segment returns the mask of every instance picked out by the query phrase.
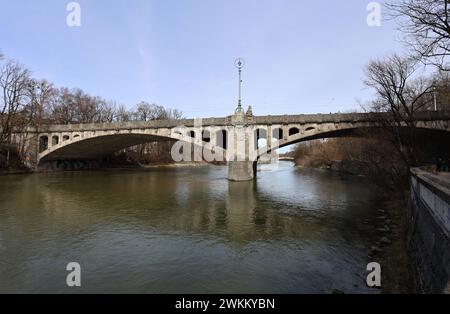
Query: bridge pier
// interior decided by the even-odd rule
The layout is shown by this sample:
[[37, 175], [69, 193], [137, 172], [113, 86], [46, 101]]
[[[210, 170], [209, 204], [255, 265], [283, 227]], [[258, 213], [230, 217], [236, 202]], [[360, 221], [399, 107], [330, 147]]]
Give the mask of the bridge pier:
[[228, 162], [228, 179], [231, 181], [248, 181], [253, 180], [256, 176], [255, 165], [256, 163], [252, 161], [230, 161], [232, 162]]
[[231, 181], [250, 181], [254, 179], [256, 172], [254, 166], [256, 158], [254, 158], [255, 152], [254, 148], [256, 143], [255, 144], [254, 128], [250, 126], [244, 126], [245, 116], [243, 112], [237, 111], [235, 115], [232, 118], [232, 122], [235, 126], [229, 135], [228, 164], [228, 179]]

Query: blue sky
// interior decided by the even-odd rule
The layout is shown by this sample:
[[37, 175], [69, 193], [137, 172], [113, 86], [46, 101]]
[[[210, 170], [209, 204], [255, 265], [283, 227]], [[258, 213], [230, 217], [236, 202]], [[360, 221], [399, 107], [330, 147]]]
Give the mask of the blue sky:
[[143, 100], [182, 110], [187, 117], [227, 116], [235, 110], [237, 99], [237, 74], [233, 64], [238, 56], [246, 60], [243, 76], [243, 104], [253, 106], [255, 115], [276, 114], [343, 112], [358, 108], [358, 100], [364, 101], [370, 99], [373, 93], [363, 85], [364, 67], [370, 59], [383, 56], [403, 49], [393, 23], [384, 20], [381, 27], [369, 27], [366, 22], [368, 0], [319, 1], [313, 0], [116, 0], [81, 0], [81, 27], [69, 28], [66, 23], [68, 0], [0, 0], [0, 51], [29, 67], [36, 78], [46, 78], [57, 86], [78, 87], [91, 94], [132, 106]]

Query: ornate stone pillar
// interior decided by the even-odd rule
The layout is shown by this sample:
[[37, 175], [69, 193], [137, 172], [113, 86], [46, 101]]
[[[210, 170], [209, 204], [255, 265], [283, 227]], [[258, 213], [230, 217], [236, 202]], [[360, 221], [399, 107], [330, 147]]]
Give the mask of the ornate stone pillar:
[[230, 150], [228, 164], [229, 171], [228, 172], [228, 179], [231, 181], [249, 181], [255, 179], [254, 162], [251, 157], [253, 148], [253, 135], [252, 130], [247, 127], [246, 118], [245, 114], [241, 111], [237, 110], [234, 116], [230, 117], [234, 127], [230, 130], [232, 141], [230, 141], [229, 150]]

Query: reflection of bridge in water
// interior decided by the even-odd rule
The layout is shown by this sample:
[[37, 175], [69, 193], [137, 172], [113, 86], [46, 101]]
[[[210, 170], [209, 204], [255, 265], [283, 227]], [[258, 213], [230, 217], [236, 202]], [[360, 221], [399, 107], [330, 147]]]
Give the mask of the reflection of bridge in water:
[[[298, 208], [299, 204], [290, 202], [279, 195], [278, 189], [272, 190], [267, 182], [260, 187], [256, 181], [226, 183], [223, 168], [218, 168], [216, 173], [211, 171], [211, 166], [198, 169], [165, 169], [158, 171], [110, 172], [103, 174], [77, 172], [57, 174], [53, 177], [39, 175], [22, 177], [20, 190], [28, 194], [23, 199], [23, 207], [35, 211], [33, 204], [39, 204], [39, 213], [32, 214], [51, 218], [54, 222], [63, 225], [69, 233], [80, 229], [91, 230], [104, 228], [108, 230], [114, 229], [114, 224], [122, 223], [117, 219], [118, 211], [124, 225], [132, 225], [139, 230], [153, 230], [163, 233], [176, 231], [198, 235], [211, 234], [232, 242], [237, 245], [246, 244], [261, 238], [273, 238], [277, 232], [287, 237], [307, 239], [313, 236], [314, 231], [325, 226], [344, 223], [312, 208]], [[326, 195], [332, 202], [342, 203], [348, 196], [347, 187], [323, 180], [303, 182], [309, 189], [302, 192], [317, 195]], [[200, 171], [200, 175], [192, 180], [182, 173], [190, 173]], [[109, 191], [108, 198], [102, 197], [98, 200], [97, 191]], [[295, 211], [280, 215], [280, 209], [291, 208], [296, 207]], [[292, 181], [291, 189], [287, 194], [298, 188], [298, 184]], [[314, 179], [320, 178], [320, 174], [314, 173]], [[301, 177], [289, 176], [291, 181]], [[36, 191], [33, 186], [40, 186]], [[281, 171], [280, 176], [285, 176]]]
[[[32, 154], [29, 161], [36, 167], [47, 162], [74, 160], [95, 160], [125, 148], [149, 142], [160, 141], [180, 141], [192, 147], [193, 155], [200, 150], [199, 155], [204, 156], [206, 151], [216, 160], [224, 160], [228, 162], [229, 170], [229, 179], [235, 181], [246, 181], [254, 178], [255, 162], [263, 155], [276, 149], [300, 142], [323, 138], [354, 136], [361, 136], [361, 132], [380, 127], [380, 121], [390, 116], [380, 113], [328, 114], [310, 115], [255, 116], [238, 112], [234, 115], [224, 118], [213, 118], [198, 120], [191, 119], [177, 120], [159, 120], [147, 122], [136, 122], [66, 125], [55, 125], [44, 128], [30, 130], [26, 140]], [[450, 135], [450, 112], [422, 112], [417, 115], [417, 127], [420, 132], [445, 136]], [[259, 139], [266, 139], [266, 146], [259, 145]]]

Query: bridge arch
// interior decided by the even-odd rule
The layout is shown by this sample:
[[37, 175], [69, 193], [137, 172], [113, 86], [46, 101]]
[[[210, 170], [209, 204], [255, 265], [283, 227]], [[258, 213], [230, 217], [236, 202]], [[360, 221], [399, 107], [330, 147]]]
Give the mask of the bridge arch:
[[[320, 139], [344, 137], [366, 137], [375, 129], [379, 129], [380, 125], [370, 125], [366, 123], [362, 123], [355, 125], [348, 124], [344, 126], [333, 124], [314, 127], [312, 126], [304, 128], [304, 131], [299, 130], [299, 133], [291, 134], [286, 138], [282, 138], [279, 140], [274, 141], [270, 147], [265, 147], [258, 149], [257, 156], [258, 160], [264, 154], [270, 153], [274, 150], [295, 144], [308, 141]], [[417, 129], [418, 134], [425, 138], [432, 136], [444, 137], [450, 139], [450, 128], [446, 129], [445, 126], [442, 128], [436, 128], [431, 125], [422, 124]], [[408, 130], [406, 127], [403, 127], [404, 132]]]
[[[52, 136], [65, 139], [53, 145], [48, 145], [49, 135], [44, 135], [40, 136], [39, 146], [43, 148], [39, 151], [37, 164], [48, 161], [67, 160], [97, 159], [102, 157], [127, 148], [151, 142], [176, 141], [180, 141], [185, 142], [191, 145], [211, 145], [210, 138], [205, 138], [206, 141], [197, 142], [189, 136], [195, 131], [186, 132], [190, 135], [183, 134], [176, 129], [169, 130], [164, 133], [156, 130], [116, 131], [85, 132], [77, 133], [72, 136], [68, 135], [54, 135]], [[219, 147], [213, 147], [216, 152], [224, 154], [226, 149]], [[209, 130], [203, 135], [210, 136], [211, 132]]]

